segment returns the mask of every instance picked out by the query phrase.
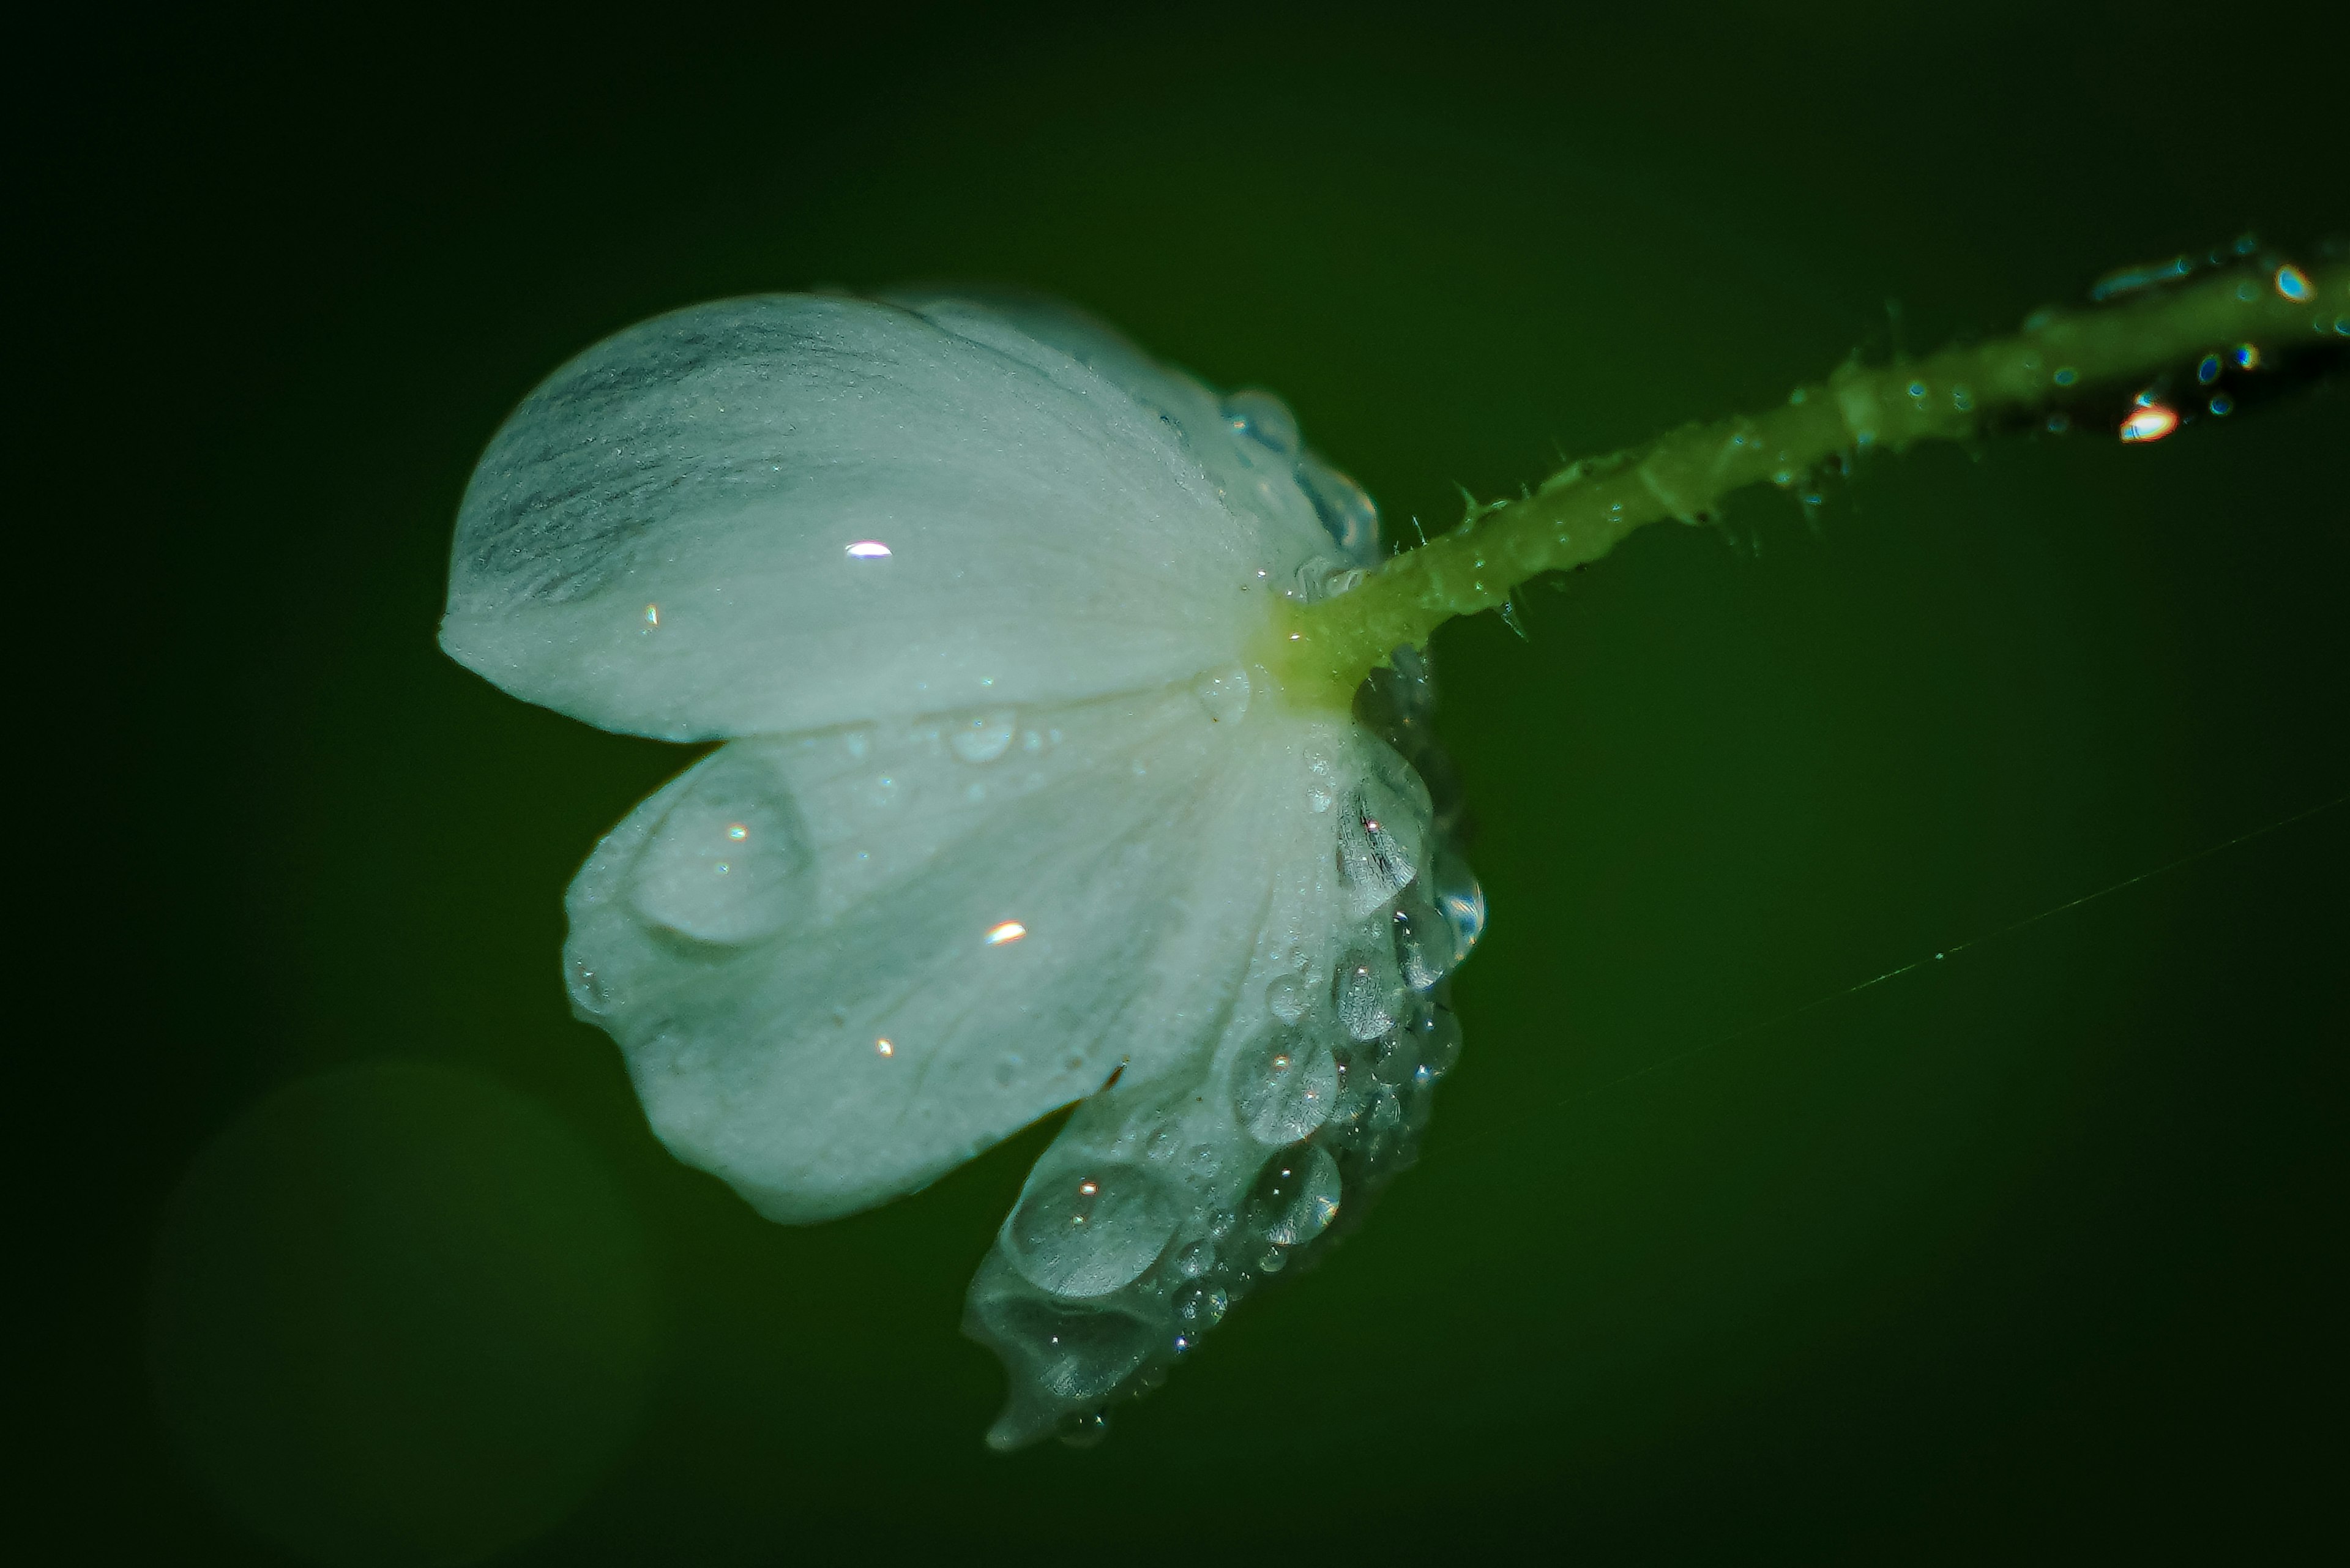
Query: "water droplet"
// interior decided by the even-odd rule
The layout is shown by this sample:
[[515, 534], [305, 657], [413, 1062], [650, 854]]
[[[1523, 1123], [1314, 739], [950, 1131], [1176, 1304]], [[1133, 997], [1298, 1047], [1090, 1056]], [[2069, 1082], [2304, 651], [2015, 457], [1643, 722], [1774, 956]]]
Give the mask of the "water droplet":
[[1226, 1290], [1211, 1284], [1193, 1283], [1183, 1288], [1176, 1296], [1173, 1306], [1174, 1320], [1186, 1336], [1193, 1339], [1220, 1323], [1229, 1308], [1230, 1299]]
[[1268, 1011], [1284, 1024], [1294, 1024], [1305, 1016], [1310, 1003], [1310, 993], [1307, 984], [1296, 975], [1284, 975], [1268, 983], [1265, 993]]
[[2314, 298], [2316, 291], [2313, 283], [2300, 268], [2289, 263], [2278, 268], [2274, 275], [2274, 286], [2281, 296], [2295, 303], [2305, 303]]
[[1244, 716], [1250, 701], [1251, 687], [1247, 671], [1237, 664], [1222, 670], [1203, 673], [1193, 681], [1193, 691], [1212, 722], [1222, 723], [1236, 722]]
[[973, 714], [958, 722], [949, 734], [949, 742], [955, 754], [969, 763], [985, 763], [1002, 757], [1010, 749], [1017, 728], [1016, 714], [1008, 710]]
[[2209, 402], [2209, 410], [2214, 416], [2225, 417], [2232, 413], [2235, 406], [2233, 399], [2226, 392], [2213, 394]]
[[1338, 1018], [1351, 1038], [1359, 1041], [1374, 1040], [1393, 1028], [1399, 1012], [1403, 985], [1387, 952], [1357, 950], [1342, 961], [1334, 977], [1333, 998]]
[[1456, 1014], [1448, 1007], [1440, 1003], [1428, 1009], [1411, 1023], [1408, 1031], [1416, 1061], [1415, 1082], [1425, 1083], [1442, 1078], [1457, 1064], [1461, 1048], [1461, 1033]]
[[1417, 877], [1426, 836], [1427, 808], [1388, 782], [1372, 776], [1357, 786], [1338, 823], [1337, 864], [1340, 878], [1350, 893], [1348, 916], [1358, 919], [1385, 903]]
[[1194, 1279], [1209, 1272], [1215, 1262], [1215, 1249], [1211, 1241], [1203, 1239], [1192, 1242], [1180, 1251], [1174, 1261], [1175, 1272], [1182, 1278]]
[[1373, 1078], [1391, 1088], [1409, 1083], [1420, 1064], [1418, 1037], [1414, 1029], [1408, 1025], [1393, 1030], [1367, 1044], [1363, 1056]]
[[2078, 370], [2074, 368], [2066, 366], [2058, 368], [2054, 373], [2052, 379], [2055, 385], [2062, 387], [2070, 387], [2078, 380]]
[[756, 755], [730, 745], [713, 753], [689, 774], [687, 784], [638, 855], [630, 873], [630, 900], [644, 919], [700, 941], [743, 946], [771, 936], [793, 921], [809, 902], [811, 857], [806, 832], [781, 778]]
[[1299, 431], [1294, 415], [1280, 399], [1270, 393], [1254, 389], [1237, 391], [1223, 400], [1222, 410], [1228, 426], [1235, 435], [1284, 457], [1295, 455], [1299, 446]]
[[1221, 1240], [1231, 1233], [1238, 1222], [1238, 1217], [1232, 1210], [1220, 1210], [1211, 1213], [1209, 1220], [1209, 1233], [1213, 1238]]
[[1350, 477], [1326, 464], [1312, 453], [1305, 453], [1298, 462], [1296, 476], [1326, 532], [1350, 559], [1359, 566], [1375, 566], [1380, 558], [1380, 538], [1377, 508], [1368, 496]]
[[1437, 909], [1452, 929], [1454, 940], [1453, 965], [1464, 961], [1479, 940], [1487, 921], [1487, 905], [1480, 886], [1464, 859], [1449, 850], [1439, 853], [1433, 869], [1432, 883]]
[[1276, 1146], [1305, 1137], [1328, 1119], [1339, 1088], [1336, 1064], [1328, 1044], [1305, 1033], [1286, 1031], [1245, 1049], [1233, 1069], [1232, 1092], [1234, 1110], [1242, 1125], [1261, 1142]]
[[583, 958], [573, 957], [567, 965], [567, 989], [577, 1012], [588, 1017], [600, 1019], [613, 1012], [614, 1004], [610, 991], [602, 975]]
[[1391, 918], [1399, 971], [1405, 983], [1415, 991], [1427, 991], [1440, 982], [1453, 965], [1456, 945], [1452, 930], [1414, 889], [1408, 889], [1399, 898]]
[[1160, 1337], [1160, 1329], [1125, 1313], [1076, 1308], [1009, 1293], [982, 1303], [978, 1314], [1005, 1350], [1024, 1363], [1029, 1376], [1054, 1399], [1082, 1404], [1106, 1399], [1141, 1364]]
[[1312, 1240], [1326, 1230], [1337, 1212], [1341, 1193], [1340, 1175], [1335, 1160], [1326, 1149], [1311, 1142], [1295, 1145], [1276, 1154], [1263, 1169], [1248, 1198], [1247, 1211], [1250, 1230], [1275, 1246], [1289, 1247]]
[[2206, 356], [2199, 362], [2196, 374], [2199, 383], [2208, 385], [2217, 379], [2222, 369], [2221, 356], [2211, 354]]
[[2136, 443], [2158, 441], [2176, 431], [2180, 423], [2177, 413], [2166, 406], [2158, 403], [2136, 409], [2120, 423], [2118, 434], [2123, 441]]
[[1173, 1233], [1175, 1209], [1158, 1181], [1140, 1166], [1107, 1164], [1088, 1170], [1064, 1169], [1034, 1179], [1005, 1229], [1006, 1250], [1018, 1271], [1037, 1286], [1066, 1298], [1098, 1296], [1132, 1282], [1154, 1262]]
[[1505, 625], [1523, 640], [1530, 640], [1530, 635], [1513, 596], [1506, 599], [1500, 609], [1500, 617]]

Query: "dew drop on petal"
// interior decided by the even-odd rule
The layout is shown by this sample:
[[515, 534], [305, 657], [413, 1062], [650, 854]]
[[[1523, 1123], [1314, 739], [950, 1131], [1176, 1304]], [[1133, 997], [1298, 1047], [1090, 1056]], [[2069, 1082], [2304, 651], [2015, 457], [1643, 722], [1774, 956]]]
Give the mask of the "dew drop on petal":
[[1362, 1041], [1377, 1039], [1394, 1026], [1399, 1011], [1402, 984], [1386, 953], [1368, 950], [1355, 950], [1342, 961], [1334, 977], [1333, 998], [1339, 1021], [1352, 1039]]
[[1326, 1043], [1305, 1032], [1284, 1032], [1249, 1046], [1235, 1065], [1232, 1086], [1233, 1106], [1240, 1123], [1260, 1142], [1274, 1145], [1290, 1143], [1310, 1135], [1328, 1118], [1336, 1099], [1338, 1082], [1334, 1054]]
[[806, 832], [780, 780], [761, 763], [727, 748], [715, 753], [691, 774], [688, 785], [639, 852], [630, 872], [630, 900], [644, 919], [699, 941], [744, 946], [773, 935], [793, 921], [807, 904], [812, 858]]
[[1399, 899], [1391, 917], [1399, 970], [1406, 984], [1415, 991], [1428, 992], [1441, 981], [1456, 962], [1456, 943], [1451, 929], [1425, 900], [1417, 896], [1417, 888], [1408, 888]]
[[1003, 756], [1010, 749], [1017, 728], [1017, 717], [1009, 710], [971, 715], [956, 723], [948, 735], [950, 747], [960, 759], [975, 764], [990, 763]]
[[1437, 856], [1432, 879], [1436, 907], [1451, 929], [1455, 949], [1454, 964], [1465, 960], [1482, 935], [1487, 918], [1486, 901], [1478, 882], [1464, 860], [1449, 850]]
[[1194, 1283], [1185, 1287], [1177, 1294], [1173, 1305], [1174, 1321], [1187, 1335], [1195, 1336], [1220, 1323], [1229, 1307], [1229, 1293], [1222, 1288], [1211, 1284]]
[[1441, 1078], [1457, 1064], [1461, 1048], [1461, 1033], [1456, 1016], [1449, 1006], [1439, 1004], [1428, 1009], [1409, 1024], [1405, 1033], [1410, 1044], [1415, 1064], [1413, 1082], [1424, 1084]]
[[1299, 445], [1299, 430], [1294, 414], [1278, 397], [1258, 389], [1243, 389], [1224, 399], [1222, 414], [1234, 435], [1262, 447], [1284, 458], [1295, 453]]
[[1283, 975], [1267, 983], [1265, 994], [1268, 1010], [1275, 1019], [1285, 1024], [1294, 1024], [1305, 1016], [1310, 1004], [1310, 993], [1305, 981], [1297, 975]]
[[1312, 1240], [1327, 1228], [1338, 1210], [1341, 1189], [1340, 1174], [1334, 1158], [1316, 1143], [1301, 1143], [1279, 1152], [1263, 1168], [1247, 1199], [1247, 1220], [1251, 1231], [1276, 1247], [1290, 1247]]
[[1350, 807], [1338, 821], [1337, 868], [1350, 896], [1349, 914], [1358, 917], [1385, 903], [1417, 877], [1425, 833], [1423, 815], [1401, 792], [1378, 778], [1366, 779], [1351, 797]]
[[1156, 1179], [1139, 1166], [1106, 1164], [1097, 1168], [1055, 1173], [1034, 1182], [1009, 1222], [1006, 1233], [1009, 1254], [1019, 1272], [1036, 1286], [1063, 1297], [1082, 1298], [1104, 1294], [1133, 1281], [1155, 1262], [1170, 1238], [1177, 1220], [1173, 1204]]
[[982, 1311], [1005, 1346], [1017, 1346], [1034, 1381], [1056, 1399], [1083, 1402], [1106, 1398], [1143, 1362], [1158, 1337], [1156, 1329], [1124, 1313], [1075, 1308], [1023, 1295], [1009, 1295], [988, 1303]]

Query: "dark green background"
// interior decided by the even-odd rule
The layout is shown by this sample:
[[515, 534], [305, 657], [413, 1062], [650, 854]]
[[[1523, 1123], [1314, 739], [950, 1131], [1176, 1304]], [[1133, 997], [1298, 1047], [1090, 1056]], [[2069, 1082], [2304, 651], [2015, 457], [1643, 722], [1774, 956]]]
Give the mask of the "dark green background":
[[[381, 1056], [466, 1068], [548, 1112], [603, 1175], [594, 1211], [658, 1315], [649, 1396], [618, 1460], [522, 1562], [1347, 1560], [1524, 1549], [1596, 1561], [2272, 1554], [2330, 1532], [2341, 1505], [2346, 808], [2330, 810], [1948, 959], [1929, 954], [2324, 802], [2350, 787], [2345, 404], [2337, 393], [2138, 450], [2091, 436], [1868, 464], [1812, 537], [1776, 496], [1733, 505], [1760, 553], [1666, 527], [1525, 606], [1528, 642], [1488, 617], [1440, 634], [1445, 731], [1471, 794], [1493, 925], [1457, 990], [1469, 1043], [1417, 1169], [1322, 1269], [1253, 1301], [1098, 1450], [985, 1454], [999, 1373], [956, 1329], [962, 1288], [1046, 1133], [1027, 1135], [910, 1200], [814, 1231], [775, 1228], [652, 1143], [609, 1043], [568, 1017], [558, 976], [559, 892], [591, 841], [685, 756], [525, 708], [439, 657], [432, 643], [451, 515], [473, 460], [507, 408], [563, 357], [648, 313], [732, 291], [970, 275], [1065, 293], [1216, 383], [1271, 386], [1403, 528], [1687, 419], [1768, 404], [1857, 347], [1884, 351], [1891, 298], [1911, 348], [2006, 327], [2111, 266], [2241, 233], [2303, 242], [2345, 223], [2337, 45], [2322, 8], [1749, 5], [1544, 20], [1152, 8], [1001, 23], [959, 11], [415, 23], [182, 22], [34, 41], [16, 151], [33, 259], [29, 517], [68, 549], [26, 577], [27, 765], [71, 810], [22, 846], [69, 872], [31, 989], [66, 1003], [25, 1053], [23, 1229], [56, 1259], [33, 1283], [38, 1481], [68, 1557], [273, 1563], [277, 1550], [213, 1501], [223, 1428], [156, 1415], [158, 1227], [197, 1152], [281, 1084]], [[364, 1366], [349, 1398], [288, 1402], [272, 1442], [329, 1452], [400, 1370], [526, 1356], [531, 1299], [473, 1315], [462, 1289], [439, 1311], [254, 1344], [253, 1421], [337, 1343]], [[432, 1510], [433, 1469], [374, 1428], [369, 1508]], [[496, 1392], [457, 1382], [416, 1429], [480, 1435]], [[481, 1187], [484, 1234], [545, 1200], [528, 1174]], [[350, 1243], [293, 1228], [272, 1266], [302, 1279]], [[369, 1265], [430, 1273], [447, 1247], [421, 1231]], [[1759, 1030], [1752, 1026], [1920, 958], [1926, 969]]]

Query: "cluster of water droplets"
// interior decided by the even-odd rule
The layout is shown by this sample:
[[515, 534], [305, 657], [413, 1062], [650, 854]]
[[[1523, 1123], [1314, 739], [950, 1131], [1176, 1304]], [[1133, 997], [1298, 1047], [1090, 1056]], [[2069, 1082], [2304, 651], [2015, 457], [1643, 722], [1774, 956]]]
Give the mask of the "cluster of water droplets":
[[1316, 756], [1305, 763], [1306, 808], [1326, 841], [1344, 923], [1319, 962], [1304, 950], [1275, 954], [1239, 1002], [1242, 1017], [1206, 1079], [1123, 1096], [1114, 1088], [1085, 1105], [1034, 1173], [970, 1290], [965, 1330], [1000, 1354], [1010, 1376], [1011, 1398], [989, 1441], [1013, 1449], [1051, 1433], [1084, 1445], [1107, 1430], [1107, 1407], [1153, 1389], [1255, 1288], [1313, 1260], [1416, 1155], [1436, 1085], [1458, 1062], [1461, 1034], [1448, 1001], [1448, 977], [1476, 944], [1486, 919], [1482, 893], [1452, 846], [1461, 826], [1457, 792], [1427, 727], [1433, 690], [1423, 661], [1405, 653], [1357, 693], [1356, 720], [1388, 742], [1359, 774]]

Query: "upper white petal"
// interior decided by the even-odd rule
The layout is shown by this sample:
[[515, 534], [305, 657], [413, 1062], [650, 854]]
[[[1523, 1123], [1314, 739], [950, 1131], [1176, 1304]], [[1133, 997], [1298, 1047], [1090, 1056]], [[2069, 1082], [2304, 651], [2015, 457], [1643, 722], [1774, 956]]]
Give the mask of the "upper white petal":
[[678, 739], [794, 731], [1008, 701], [1059, 701], [1161, 686], [1234, 658], [1277, 594], [1332, 543], [1288, 453], [1258, 464], [1208, 392], [1063, 311], [1064, 332], [951, 297], [902, 305], [828, 296], [765, 295], [682, 309], [617, 334], [560, 369], [508, 419], [481, 462], [460, 510], [442, 643], [453, 656], [516, 694], [606, 727]]

